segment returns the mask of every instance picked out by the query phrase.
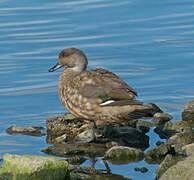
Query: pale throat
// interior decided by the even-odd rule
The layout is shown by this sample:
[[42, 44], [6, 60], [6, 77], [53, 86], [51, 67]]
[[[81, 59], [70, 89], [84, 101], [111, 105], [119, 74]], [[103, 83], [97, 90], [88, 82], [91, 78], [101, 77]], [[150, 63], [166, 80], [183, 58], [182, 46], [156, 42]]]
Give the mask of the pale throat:
[[72, 67], [71, 70], [75, 72], [82, 72], [83, 70], [84, 69], [80, 66], [74, 66], [76, 67]]

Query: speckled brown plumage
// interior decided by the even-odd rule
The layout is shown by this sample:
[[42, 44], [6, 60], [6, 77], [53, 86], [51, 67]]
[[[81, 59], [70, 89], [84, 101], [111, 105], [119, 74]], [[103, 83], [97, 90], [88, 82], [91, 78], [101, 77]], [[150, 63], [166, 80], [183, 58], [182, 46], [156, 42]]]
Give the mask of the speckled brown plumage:
[[[132, 119], [136, 119], [144, 116], [150, 112], [150, 109], [144, 107], [140, 101], [134, 100], [137, 95], [136, 91], [125, 83], [121, 78], [109, 71], [101, 68], [86, 71], [87, 64], [88, 62], [86, 57], [83, 52], [75, 48], [69, 48], [62, 51], [59, 56], [59, 64], [49, 70], [53, 71], [63, 66], [68, 66], [63, 72], [60, 77], [59, 86], [59, 92], [60, 98], [65, 108], [74, 115], [79, 118], [84, 118], [90, 120], [95, 120], [98, 127], [108, 125], [114, 125], [131, 120]], [[110, 101], [107, 105], [102, 103]]]

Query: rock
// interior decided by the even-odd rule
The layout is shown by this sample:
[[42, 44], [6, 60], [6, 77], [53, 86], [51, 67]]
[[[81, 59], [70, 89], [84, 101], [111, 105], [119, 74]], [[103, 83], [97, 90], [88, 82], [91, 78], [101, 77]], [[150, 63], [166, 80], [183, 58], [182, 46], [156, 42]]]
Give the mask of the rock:
[[67, 141], [68, 141], [67, 136], [66, 134], [61, 135], [63, 136], [56, 137], [53, 141], [56, 143], [61, 144], [59, 143], [63, 143]]
[[164, 174], [158, 179], [161, 180], [184, 180], [182, 179], [187, 180], [192, 180], [194, 176], [194, 154], [191, 155], [183, 160], [184, 161], [180, 161], [175, 165], [166, 170]]
[[104, 158], [105, 159], [109, 161], [113, 164], [127, 164], [131, 162], [134, 162], [142, 160], [144, 156], [144, 154], [142, 150], [134, 148], [122, 146], [115, 146], [113, 147], [107, 151], [106, 152]]
[[154, 126], [153, 125], [152, 123], [147, 121], [137, 120], [135, 128], [141, 132], [145, 134], [145, 133], [149, 132], [150, 128]]
[[139, 168], [137, 167], [133, 169], [136, 171], [138, 171], [142, 173], [145, 173], [149, 170], [145, 167]]
[[171, 149], [173, 149], [175, 153], [180, 154], [184, 154], [183, 149], [182, 151], [182, 147], [188, 144], [190, 144], [194, 142], [194, 132], [188, 132], [184, 133], [178, 133], [168, 139], [167, 143], [169, 147], [170, 145]]
[[189, 155], [194, 154], [194, 143], [190, 144], [188, 144], [182, 147], [182, 149], [184, 153], [186, 156], [191, 156]]
[[156, 144], [156, 146], [160, 146], [161, 145], [165, 143], [161, 141], [157, 141]]
[[85, 157], [78, 155], [73, 155], [75, 156], [68, 157], [67, 161], [69, 164], [76, 165], [80, 165], [87, 160]]
[[126, 178], [120, 175], [109, 173], [104, 173], [104, 171], [96, 170], [95, 168], [89, 167], [73, 166], [69, 168], [70, 174], [70, 179], [73, 180], [84, 180], [82, 179], [91, 180], [132, 180], [127, 178]]
[[153, 118], [153, 122], [155, 126], [163, 125], [164, 124], [174, 118], [169, 114], [165, 113], [155, 113]]
[[159, 166], [156, 172], [157, 176], [156, 174], [156, 179], [157, 179], [162, 176], [163, 173], [170, 167], [176, 164], [178, 161], [183, 159], [185, 157], [181, 156], [180, 156], [168, 154]]
[[144, 104], [144, 106], [146, 106], [150, 108], [151, 110], [152, 108], [152, 115], [154, 115], [156, 113], [163, 113], [163, 112], [156, 104], [152, 103], [147, 103], [149, 104]]
[[158, 134], [161, 139], [166, 139], [170, 137], [175, 134], [176, 134], [176, 131], [171, 129], [166, 128], [168, 129], [165, 128], [170, 126], [171, 128], [173, 124], [173, 122], [172, 124], [169, 120], [168, 122], [155, 128], [154, 131], [157, 135]]
[[145, 153], [145, 161], [149, 164], [160, 164], [160, 163], [165, 157], [169, 152], [170, 147], [169, 149], [168, 145], [164, 144], [163, 144], [159, 146], [149, 150]]
[[182, 113], [182, 119], [183, 121], [187, 121], [191, 123], [193, 128], [194, 126], [194, 100], [193, 100], [191, 101], [190, 101], [185, 105], [184, 110]]
[[[55, 117], [47, 119], [47, 143], [53, 144], [57, 144], [72, 143], [72, 142], [77, 143], [90, 142], [88, 141], [91, 137], [91, 131], [90, 122], [82, 119], [78, 119], [73, 116], [70, 114], [65, 114], [64, 116], [60, 117]], [[137, 128], [134, 128], [127, 126], [115, 126], [117, 127], [108, 126], [104, 128], [103, 132], [100, 132], [101, 136], [96, 135], [97, 139], [98, 142], [98, 139], [101, 143], [107, 141], [111, 142], [112, 141], [117, 142], [119, 145], [128, 146], [145, 149], [150, 146], [149, 145], [149, 138], [145, 133], [149, 131], [150, 126], [152, 126], [149, 122], [145, 122], [137, 121], [138, 120], [134, 121], [134, 126], [136, 127], [137, 124]], [[107, 138], [102, 138], [102, 134], [106, 137]], [[102, 131], [102, 128], [97, 130]]]
[[22, 127], [13, 125], [13, 126], [10, 127], [6, 129], [6, 132], [9, 134], [14, 135], [21, 134], [33, 136], [42, 136], [46, 135], [45, 128], [40, 126], [30, 126]]
[[169, 138], [179, 132], [181, 133], [188, 132], [192, 132], [192, 129], [189, 123], [190, 122], [182, 121], [178, 121], [178, 122], [174, 124], [170, 122], [168, 122], [163, 125], [158, 126], [154, 131], [158, 134], [159, 134], [160, 138], [165, 139]]
[[41, 151], [43, 152], [50, 155], [63, 156], [61, 157], [68, 156], [79, 155], [83, 155], [91, 157], [100, 157], [104, 156], [104, 152], [105, 153], [107, 149], [106, 144], [90, 143], [82, 143], [74, 144], [76, 143], [70, 144], [71, 143], [67, 144], [56, 144], [53, 146], [51, 146]]
[[149, 137], [143, 133], [139, 131], [135, 128], [130, 127], [128, 126], [118, 127], [114, 127], [108, 126], [110, 127], [105, 128], [103, 134], [106, 137], [111, 141], [117, 142], [119, 144], [123, 146], [130, 146], [130, 147], [146, 149], [148, 146], [149, 148]]
[[[87, 130], [87, 133], [90, 128], [90, 122], [82, 119], [75, 118], [72, 114], [67, 113], [63, 116], [59, 117], [48, 118], [46, 122], [47, 126], [47, 143], [58, 143], [69, 142], [69, 141], [71, 142], [75, 140], [77, 137], [77, 141], [80, 137], [78, 136], [82, 136], [82, 139], [84, 134], [86, 137], [86, 133]], [[56, 138], [60, 136], [62, 137], [62, 138], [56, 139]], [[63, 138], [64, 136], [66, 138]], [[60, 140], [62, 141], [59, 141]]]
[[122, 146], [120, 144], [114, 141], [110, 141], [112, 142], [107, 142], [106, 145], [107, 148], [109, 149], [115, 146]]
[[91, 167], [87, 167], [75, 166], [71, 166], [73, 167], [69, 167], [70, 177], [71, 180], [77, 180], [86, 179], [91, 180], [95, 179], [96, 175], [98, 175], [102, 174], [102, 171], [96, 169]]
[[165, 124], [164, 129], [165, 130], [171, 130], [177, 132], [175, 133], [180, 132], [181, 133], [188, 132], [192, 132], [192, 129], [189, 123], [184, 121], [179, 121], [174, 124], [168, 124], [170, 123]]
[[91, 128], [88, 128], [86, 129], [82, 132], [77, 135], [74, 139], [74, 140], [78, 142], [83, 141], [87, 139], [90, 139], [91, 137], [91, 132], [92, 134]]
[[13, 180], [11, 179], [18, 180], [27, 180], [25, 179], [32, 180], [37, 180], [35, 179], [42, 180], [46, 180], [44, 179], [53, 180], [64, 180], [69, 179], [68, 168], [68, 164], [66, 161], [52, 157], [35, 156], [25, 155], [17, 155], [5, 154], [3, 158], [3, 162], [2, 167], [0, 170], [0, 179], [3, 180]]

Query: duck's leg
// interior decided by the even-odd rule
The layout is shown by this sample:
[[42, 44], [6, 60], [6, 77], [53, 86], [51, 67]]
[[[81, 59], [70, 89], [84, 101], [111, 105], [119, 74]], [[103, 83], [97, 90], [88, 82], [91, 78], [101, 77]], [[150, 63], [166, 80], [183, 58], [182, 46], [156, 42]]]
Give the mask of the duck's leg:
[[90, 121], [91, 133], [89, 136], [89, 137], [83, 139], [75, 140], [74, 143], [89, 143], [97, 141], [96, 140], [96, 131], [97, 127], [94, 121]]
[[96, 137], [95, 132], [96, 134], [96, 127], [97, 129], [95, 122], [96, 121], [92, 121], [90, 122], [91, 130], [91, 141], [89, 142], [95, 142], [96, 141]]

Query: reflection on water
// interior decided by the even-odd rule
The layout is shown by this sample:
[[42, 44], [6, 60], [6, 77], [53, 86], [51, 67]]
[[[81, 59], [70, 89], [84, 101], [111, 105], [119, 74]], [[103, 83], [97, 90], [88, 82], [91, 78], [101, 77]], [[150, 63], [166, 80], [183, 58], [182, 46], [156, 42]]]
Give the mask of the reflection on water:
[[[40, 1], [17, 1], [2, 0], [0, 4], [0, 73], [1, 77], [0, 84], [0, 121], [1, 127], [0, 131], [1, 145], [0, 153], [11, 152], [19, 154], [27, 153], [30, 154], [43, 154], [39, 151], [47, 146], [44, 137], [40, 138], [35, 137], [11, 136], [5, 133], [5, 129], [14, 124], [21, 126], [34, 125], [41, 126], [45, 126], [45, 118], [66, 112], [59, 101], [57, 90], [58, 79], [60, 72], [49, 74], [48, 70], [57, 60], [58, 53], [64, 48], [70, 47], [74, 46], [83, 50], [89, 58], [89, 69], [100, 67], [106, 68], [120, 75], [126, 82], [137, 90], [139, 95], [139, 99], [145, 102], [152, 102], [157, 104], [167, 112], [174, 116], [174, 122], [180, 119], [180, 114], [186, 102], [194, 98], [193, 85], [194, 74], [193, 49], [194, 37], [193, 24], [194, 12], [193, 14], [194, 2], [190, 0], [186, 2], [178, 0], [171, 2], [166, 1], [156, 2], [153, 0], [148, 2], [144, 1], [139, 1], [125, 0], [116, 2], [112, 0], [92, 0], [60, 1], [62, 0], [44, 2]], [[136, 180], [144, 178], [153, 179], [153, 173], [157, 166], [147, 165], [150, 166], [149, 172], [143, 175], [137, 172], [128, 171], [134, 166], [145, 166], [144, 161], [141, 162], [120, 167], [111, 165], [111, 168], [114, 172]], [[150, 147], [153, 147], [158, 138], [153, 132], [150, 132]], [[100, 159], [96, 165], [97, 169], [101, 167]]]

